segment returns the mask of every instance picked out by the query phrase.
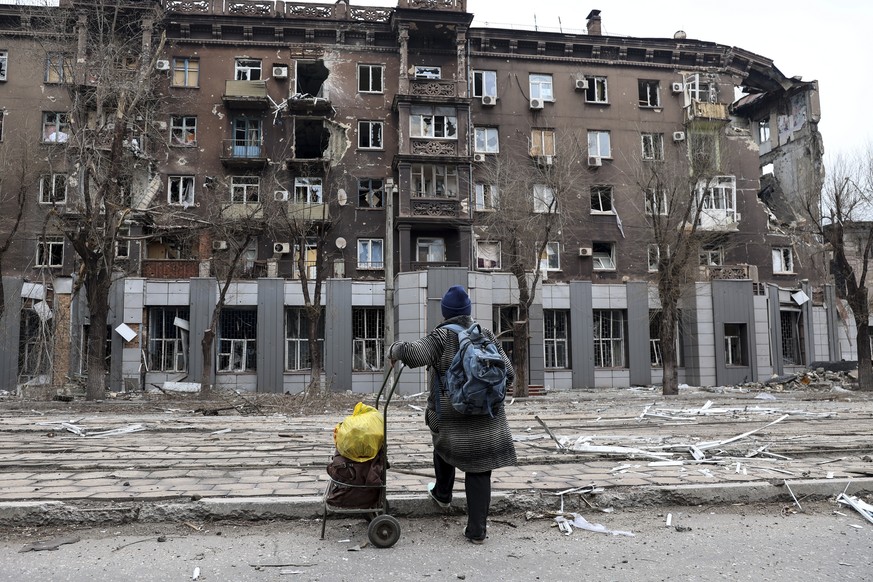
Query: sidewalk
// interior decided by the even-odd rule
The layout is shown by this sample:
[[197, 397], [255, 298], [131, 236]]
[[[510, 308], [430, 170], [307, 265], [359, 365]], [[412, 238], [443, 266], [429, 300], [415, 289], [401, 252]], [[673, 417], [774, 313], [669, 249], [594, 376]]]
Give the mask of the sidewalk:
[[[844, 491], [860, 497], [873, 491], [873, 393], [784, 392], [771, 399], [754, 398], [760, 393], [730, 390], [720, 393], [689, 391], [668, 400], [646, 389], [560, 392], [512, 402], [507, 409], [520, 464], [493, 472], [494, 510], [557, 509], [561, 502], [556, 493], [593, 485], [598, 491], [585, 499], [604, 508], [669, 503], [684, 504], [786, 502], [811, 496], [825, 499]], [[344, 415], [286, 416], [205, 416], [191, 412], [145, 406], [127, 414], [4, 411], [0, 426], [0, 525], [23, 525], [233, 518], [315, 517], [321, 514], [334, 426]], [[388, 411], [388, 491], [392, 514], [422, 514], [434, 511], [424, 491], [432, 476], [430, 436], [423, 422], [423, 400], [396, 398]], [[455, 503], [463, 507], [463, 474], [459, 474]], [[585, 502], [567, 493], [565, 502], [582, 509]], [[562, 452], [537, 417], [566, 448]], [[113, 429], [119, 434], [99, 435]]]

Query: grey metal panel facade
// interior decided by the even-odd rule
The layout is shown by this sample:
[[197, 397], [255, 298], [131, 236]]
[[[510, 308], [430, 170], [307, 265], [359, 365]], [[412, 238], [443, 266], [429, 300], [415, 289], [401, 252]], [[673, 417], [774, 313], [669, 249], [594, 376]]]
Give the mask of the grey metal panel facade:
[[[190, 283], [190, 304], [189, 311], [190, 323], [188, 361], [188, 380], [194, 382], [200, 382], [204, 366], [201, 344], [205, 331], [209, 326], [213, 310], [217, 302], [217, 292], [216, 280], [209, 278], [191, 278]], [[210, 381], [214, 383], [215, 367], [216, 342], [213, 341], [213, 363], [209, 375]]]
[[801, 283], [801, 289], [810, 299], [800, 306], [802, 313], [804, 344], [804, 351], [806, 358], [804, 363], [807, 365], [815, 358], [814, 325], [813, 305], [812, 296], [813, 293], [809, 282]]
[[745, 324], [746, 328], [747, 363], [743, 366], [734, 365], [726, 366], [724, 349], [715, 349], [716, 371], [716, 380], [721, 385], [734, 385], [752, 381], [757, 377], [757, 368], [756, 347], [754, 343], [754, 304], [753, 283], [749, 280], [712, 280], [713, 310], [716, 346], [724, 346], [725, 323]]
[[782, 357], [783, 350], [782, 343], [781, 331], [779, 323], [781, 319], [780, 312], [780, 295], [778, 286], [770, 284], [768, 287], [770, 326], [770, 343], [773, 356], [772, 359], [773, 373], [777, 375], [784, 375], [784, 365]]
[[284, 351], [284, 280], [262, 278], [257, 280], [258, 286], [258, 297], [257, 316], [258, 320], [257, 337], [257, 391], [269, 393], [283, 393]]
[[325, 283], [326, 293], [324, 357], [325, 379], [326, 384], [334, 391], [352, 390], [353, 346], [352, 313], [352, 281], [348, 279], [330, 279]]
[[592, 283], [588, 281], [574, 281], [569, 284], [571, 344], [572, 382], [572, 388], [583, 388], [592, 387], [595, 382], [594, 368], [593, 323], [593, 310]]
[[120, 391], [124, 389], [122, 379], [124, 338], [114, 329], [124, 322], [124, 279], [116, 279], [111, 286], [109, 296], [109, 310], [107, 317], [108, 332], [111, 338], [111, 353], [109, 375], [109, 388], [113, 391]]
[[697, 293], [689, 293], [683, 300], [680, 306], [681, 310], [680, 316], [682, 333], [680, 335], [682, 346], [683, 355], [682, 359], [686, 382], [693, 385], [699, 385], [701, 376], [700, 368], [701, 360], [699, 345], [695, 339], [699, 323], [697, 315]]
[[[545, 368], [544, 347], [544, 316], [542, 302], [535, 302], [529, 309], [529, 338], [528, 361], [528, 385], [543, 386], [545, 381], [544, 366]], [[542, 296], [541, 289], [539, 295]]]
[[837, 323], [838, 319], [836, 304], [838, 300], [836, 296], [834, 285], [824, 285], [824, 294], [826, 310], [826, 314], [828, 342], [828, 348], [829, 360], [834, 361], [839, 360], [839, 340]]
[[[461, 285], [470, 293], [468, 278], [469, 271], [465, 268], [446, 267], [448, 268], [429, 268], [427, 278], [427, 329], [431, 330], [444, 320], [441, 313], [440, 302], [446, 291], [452, 286]], [[470, 298], [475, 301], [475, 296]]]
[[0, 319], [0, 388], [12, 392], [16, 390], [18, 371], [19, 345], [21, 305], [21, 292], [23, 285], [22, 279], [10, 277], [3, 277], [3, 285], [5, 308], [3, 315]]
[[649, 347], [650, 341], [648, 294], [648, 286], [646, 282], [627, 282], [626, 287], [629, 329], [628, 337], [630, 383], [634, 385], [650, 385], [652, 381], [652, 373], [650, 351]]

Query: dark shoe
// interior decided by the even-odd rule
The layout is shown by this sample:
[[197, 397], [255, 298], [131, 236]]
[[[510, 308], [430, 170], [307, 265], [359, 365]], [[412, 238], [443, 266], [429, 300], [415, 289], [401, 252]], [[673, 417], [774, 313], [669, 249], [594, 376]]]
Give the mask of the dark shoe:
[[486, 537], [487, 536], [484, 536], [480, 538], [473, 538], [467, 535], [467, 529], [465, 526], [464, 531], [464, 535], [466, 539], [470, 542], [474, 544], [480, 545], [485, 543]]
[[432, 482], [427, 485], [428, 494], [431, 500], [438, 505], [441, 509], [449, 509], [451, 506], [451, 500], [444, 502], [440, 500], [436, 497], [434, 493], [435, 483]]

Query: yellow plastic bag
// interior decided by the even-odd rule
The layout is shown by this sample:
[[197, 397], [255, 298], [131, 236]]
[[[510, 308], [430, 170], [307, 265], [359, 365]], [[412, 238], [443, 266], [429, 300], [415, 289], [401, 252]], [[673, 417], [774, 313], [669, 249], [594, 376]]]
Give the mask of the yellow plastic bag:
[[346, 417], [341, 423], [337, 424], [334, 430], [335, 445], [338, 453], [347, 458], [357, 462], [363, 462], [373, 459], [378, 453], [384, 443], [384, 421], [381, 413], [373, 407], [360, 402], [355, 407], [352, 415]]

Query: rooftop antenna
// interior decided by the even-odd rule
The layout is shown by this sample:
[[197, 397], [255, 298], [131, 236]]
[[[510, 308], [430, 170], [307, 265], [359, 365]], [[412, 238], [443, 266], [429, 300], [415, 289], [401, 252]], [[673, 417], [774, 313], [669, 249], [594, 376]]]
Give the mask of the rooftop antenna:
[[562, 27], [562, 23], [561, 18], [562, 17], [558, 16], [559, 26], [559, 30], [562, 34], [563, 32]]
[[534, 16], [534, 21], [535, 31], [538, 31], [537, 18], [535, 13]]

